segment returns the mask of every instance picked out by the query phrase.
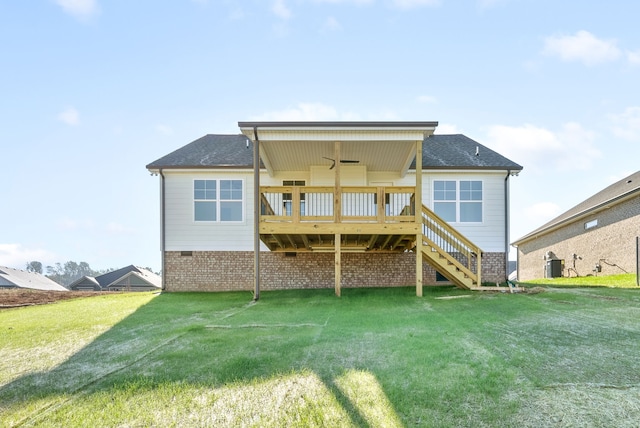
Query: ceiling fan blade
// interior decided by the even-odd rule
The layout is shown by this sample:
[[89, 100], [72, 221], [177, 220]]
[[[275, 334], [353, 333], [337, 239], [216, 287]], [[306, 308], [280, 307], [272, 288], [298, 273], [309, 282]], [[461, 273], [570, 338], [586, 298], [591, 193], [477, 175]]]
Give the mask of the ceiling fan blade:
[[[358, 160], [342, 160], [341, 158], [340, 163], [344, 163], [347, 164], [347, 163], [351, 164], [360, 163], [360, 161]], [[332, 164], [329, 169], [331, 170], [334, 169], [336, 163], [335, 159], [322, 156], [324, 157], [321, 158], [332, 161]]]

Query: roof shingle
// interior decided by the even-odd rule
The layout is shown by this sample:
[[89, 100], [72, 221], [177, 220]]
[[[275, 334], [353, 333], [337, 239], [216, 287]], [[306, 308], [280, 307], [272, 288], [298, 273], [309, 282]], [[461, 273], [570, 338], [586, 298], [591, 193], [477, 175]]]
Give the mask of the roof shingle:
[[[243, 135], [230, 135], [208, 134], [147, 165], [147, 169], [174, 168], [253, 168], [253, 150], [247, 144], [247, 138]], [[452, 135], [433, 135], [423, 141], [423, 168], [436, 169], [493, 169], [517, 171], [523, 170], [521, 166], [483, 145], [461, 134]], [[415, 169], [415, 160], [410, 167]]]

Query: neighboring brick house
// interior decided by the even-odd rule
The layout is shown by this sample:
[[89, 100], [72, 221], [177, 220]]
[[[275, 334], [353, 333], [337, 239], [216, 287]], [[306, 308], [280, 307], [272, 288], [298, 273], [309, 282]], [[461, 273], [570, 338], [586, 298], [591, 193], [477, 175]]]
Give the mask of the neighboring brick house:
[[518, 260], [518, 281], [524, 281], [543, 277], [601, 275], [608, 275], [626, 272], [636, 272], [637, 266], [636, 241], [640, 233], [640, 170], [604, 189], [537, 229], [512, 243], [517, 248]]
[[438, 122], [239, 122], [239, 135], [206, 135], [147, 165], [147, 170], [160, 177], [161, 244], [164, 288], [168, 291], [216, 291], [261, 289], [334, 288], [339, 296], [341, 287], [415, 286], [419, 296], [423, 285], [451, 283], [463, 288], [476, 288], [485, 283], [505, 282], [507, 271], [509, 203], [509, 178], [522, 170], [521, 166], [464, 135], [432, 135]]

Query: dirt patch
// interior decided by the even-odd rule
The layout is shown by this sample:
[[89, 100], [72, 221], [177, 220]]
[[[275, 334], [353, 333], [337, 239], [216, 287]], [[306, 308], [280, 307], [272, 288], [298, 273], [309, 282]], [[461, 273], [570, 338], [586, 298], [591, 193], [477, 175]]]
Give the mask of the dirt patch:
[[105, 293], [100, 292], [80, 291], [46, 291], [23, 289], [0, 289], [0, 309], [46, 304], [53, 303], [63, 300], [86, 297], [91, 297], [98, 296]]

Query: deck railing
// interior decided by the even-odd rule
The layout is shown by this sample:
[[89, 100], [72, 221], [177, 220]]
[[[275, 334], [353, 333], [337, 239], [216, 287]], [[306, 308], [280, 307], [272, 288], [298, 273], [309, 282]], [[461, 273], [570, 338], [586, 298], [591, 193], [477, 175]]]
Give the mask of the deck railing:
[[[341, 222], [359, 222], [384, 223], [407, 222], [414, 221], [414, 187], [384, 186], [373, 187], [357, 186], [350, 186], [341, 187], [337, 192], [334, 187], [320, 186], [262, 186], [261, 191], [261, 222], [334, 222], [337, 218]], [[335, 216], [336, 197], [340, 194], [340, 216]]]

